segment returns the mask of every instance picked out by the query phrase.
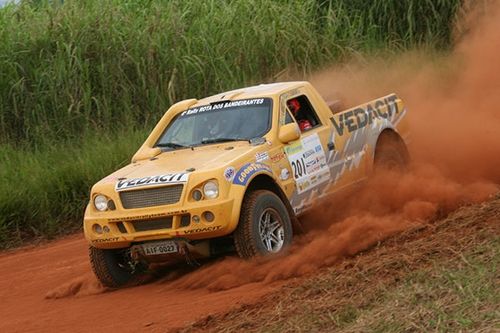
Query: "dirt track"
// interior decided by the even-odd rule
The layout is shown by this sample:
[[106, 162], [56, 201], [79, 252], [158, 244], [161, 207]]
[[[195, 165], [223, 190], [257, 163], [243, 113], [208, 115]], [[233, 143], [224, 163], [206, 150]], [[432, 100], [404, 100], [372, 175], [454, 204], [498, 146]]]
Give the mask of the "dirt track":
[[[168, 328], [177, 327], [195, 320], [202, 316], [230, 309], [234, 305], [253, 302], [277, 286], [273, 285], [250, 284], [227, 291], [212, 293], [204, 289], [193, 290], [172, 290], [167, 283], [156, 282], [145, 286], [110, 292], [104, 292], [98, 285], [90, 270], [87, 254], [87, 245], [80, 234], [67, 239], [48, 244], [40, 248], [22, 250], [9, 254], [0, 255], [0, 265], [2, 269], [0, 281], [0, 332], [26, 332], [41, 331], [64, 332], [110, 332], [114, 331], [127, 332], [147, 331], [152, 332], [163, 332]], [[46, 297], [63, 297], [55, 299]]]
[[[295, 248], [289, 256], [276, 261], [246, 262], [231, 258], [204, 267], [174, 280], [161, 279], [144, 286], [114, 291], [106, 291], [99, 285], [91, 272], [87, 256], [87, 245], [80, 234], [38, 247], [0, 254], [0, 300], [0, 332], [115, 332], [164, 332], [187, 326], [198, 330], [213, 329], [227, 313], [236, 323], [240, 309], [263, 309], [252, 323], [253, 328], [259, 327], [260, 321], [269, 323], [266, 313], [274, 313], [277, 302], [269, 302], [279, 296], [276, 292], [286, 283], [291, 291], [325, 270], [321, 257], [307, 256], [302, 266], [306, 267], [315, 262], [313, 271], [296, 271], [292, 274], [283, 268], [293, 266], [297, 257], [303, 257], [307, 252], [307, 247]], [[488, 224], [495, 235], [498, 231], [498, 206], [500, 194], [496, 194], [496, 200], [459, 210], [453, 217], [438, 222], [411, 224], [399, 240], [367, 253], [362, 258], [369, 264], [365, 265], [368, 273], [371, 265], [382, 265], [388, 260], [406, 262], [415, 256], [415, 263], [426, 261], [422, 258], [437, 256], [447, 243], [453, 243], [462, 232], [469, 237]], [[401, 229], [386, 229], [361, 219], [363, 228], [347, 227], [345, 222], [337, 222], [335, 230], [343, 230], [336, 239], [332, 234], [332, 243], [358, 244], [353, 248], [349, 246], [337, 254], [333, 248], [326, 249], [329, 256], [345, 263], [345, 257], [376, 245], [380, 241], [398, 233]], [[351, 264], [339, 265], [339, 278], [352, 282], [339, 284], [338, 297], [358, 294], [363, 281], [357, 281]], [[365, 240], [369, 233], [379, 234], [369, 242], [359, 242], [349, 237], [345, 239], [346, 234], [357, 235], [360, 231]], [[382, 283], [386, 277], [398, 277], [398, 265], [389, 264], [394, 269], [389, 274], [383, 269], [380, 277], [373, 278]], [[269, 270], [279, 271], [283, 274], [273, 280], [269, 279]], [[298, 239], [299, 244], [310, 239], [307, 235]], [[409, 252], [403, 255], [404, 261], [397, 256], [405, 251]], [[348, 219], [349, 225], [356, 224], [352, 219]], [[291, 281], [289, 277], [303, 277]], [[356, 286], [355, 290], [349, 290], [348, 286]], [[460, 247], [452, 253], [461, 252]], [[288, 307], [294, 304], [285, 301]], [[246, 274], [254, 277], [245, 279]]]
[[[318, 209], [311, 219], [315, 228], [296, 242], [291, 254], [278, 262], [247, 263], [232, 259], [198, 270], [173, 283], [157, 282], [145, 286], [105, 293], [92, 275], [87, 256], [87, 246], [81, 234], [36, 248], [0, 254], [0, 332], [61, 331], [82, 332], [135, 332], [139, 331], [160, 332], [189, 323], [213, 313], [225, 312], [242, 303], [254, 303], [283, 284], [283, 280], [310, 274], [366, 249], [388, 237], [443, 216], [466, 203], [481, 202], [498, 191], [500, 144], [499, 136], [500, 118], [498, 114], [500, 67], [496, 59], [500, 45], [498, 36], [499, 12], [475, 33], [457, 46], [458, 58], [448, 60], [458, 69], [442, 75], [419, 61], [413, 70], [407, 69], [405, 57], [400, 61], [406, 65], [383, 68], [383, 75], [375, 70], [362, 69], [362, 73], [343, 72], [325, 73], [327, 81], [316, 85], [328, 89], [337, 88], [350, 101], [349, 92], [360, 99], [369, 100], [361, 92], [375, 96], [399, 86], [412, 116], [413, 134], [412, 156], [416, 165], [412, 173], [404, 177], [391, 177], [375, 182], [351, 201]], [[332, 84], [331, 77], [337, 78], [339, 85]]]
[[[500, 235], [500, 192], [495, 197], [483, 203], [461, 207], [446, 217], [401, 233], [352, 258], [347, 258], [335, 266], [322, 269], [309, 276], [291, 281], [277, 291], [264, 296], [258, 303], [236, 307], [230, 311], [204, 318], [178, 331], [183, 333], [214, 332], [318, 332], [489, 332], [498, 331], [500, 315], [494, 297], [489, 301], [480, 294], [486, 289], [494, 294], [495, 286], [500, 285], [500, 277], [496, 271], [495, 247]], [[461, 320], [445, 319], [441, 321], [436, 318], [443, 318], [443, 312], [458, 313]], [[437, 279], [440, 274], [452, 279], [454, 287], [447, 286], [446, 279]], [[467, 288], [469, 296], [453, 297]], [[482, 286], [474, 291], [473, 281], [477, 281]], [[484, 256], [483, 267], [476, 256]], [[457, 275], [468, 276], [463, 280], [456, 280]], [[464, 274], [464, 266], [472, 270]], [[470, 306], [471, 299], [475, 302], [475, 306]], [[463, 307], [461, 311], [457, 310], [460, 303]], [[461, 288], [454, 289], [457, 283]]]

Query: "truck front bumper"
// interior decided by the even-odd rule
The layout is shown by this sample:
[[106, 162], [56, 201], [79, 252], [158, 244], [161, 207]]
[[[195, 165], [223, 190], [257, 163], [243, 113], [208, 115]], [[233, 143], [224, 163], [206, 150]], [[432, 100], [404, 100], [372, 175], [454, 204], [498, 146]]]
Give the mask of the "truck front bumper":
[[145, 210], [126, 209], [95, 213], [91, 207], [87, 207], [84, 220], [84, 233], [86, 238], [93, 247], [108, 249], [129, 247], [133, 243], [164, 239], [181, 238], [189, 240], [199, 240], [220, 237], [232, 232], [232, 216], [234, 199], [214, 200], [198, 202], [185, 207], [181, 206], [170, 207], [166, 206], [156, 207]]

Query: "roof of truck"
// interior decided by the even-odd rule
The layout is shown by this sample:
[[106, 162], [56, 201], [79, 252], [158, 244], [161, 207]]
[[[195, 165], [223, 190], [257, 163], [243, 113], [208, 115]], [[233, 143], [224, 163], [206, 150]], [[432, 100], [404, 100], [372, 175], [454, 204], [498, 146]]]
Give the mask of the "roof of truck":
[[293, 88], [302, 86], [309, 83], [304, 81], [295, 81], [291, 82], [282, 82], [267, 84], [262, 84], [254, 86], [242, 88], [230, 91], [225, 92], [198, 100], [196, 104], [190, 107], [205, 105], [219, 101], [226, 100], [235, 100], [256, 98], [269, 97], [280, 94]]

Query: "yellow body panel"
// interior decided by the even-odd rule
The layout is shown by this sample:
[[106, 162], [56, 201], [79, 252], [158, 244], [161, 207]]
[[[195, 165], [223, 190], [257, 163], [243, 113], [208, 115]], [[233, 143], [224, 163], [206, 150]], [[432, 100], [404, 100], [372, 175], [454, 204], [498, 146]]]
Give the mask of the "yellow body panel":
[[[309, 207], [319, 198], [366, 178], [371, 170], [377, 138], [383, 130], [390, 129], [406, 140], [408, 136], [408, 126], [402, 101], [392, 94], [352, 109], [333, 114], [327, 104], [308, 82], [289, 82], [251, 87], [224, 93], [200, 100], [186, 100], [173, 105], [163, 116], [139, 150], [132, 158], [132, 163], [108, 176], [93, 186], [84, 219], [84, 234], [89, 243], [98, 248], [123, 248], [137, 242], [172, 238], [190, 240], [210, 239], [231, 234], [237, 226], [244, 196], [253, 179], [259, 175], [267, 175], [266, 181], [276, 183], [294, 214], [300, 214]], [[271, 98], [273, 103], [271, 128], [260, 143], [252, 144], [247, 141], [230, 142], [166, 151], [153, 147], [173, 118], [187, 109], [209, 104], [222, 99], [234, 101], [253, 98]], [[279, 129], [284, 123], [287, 99], [305, 94], [316, 113], [321, 124], [301, 134], [300, 140], [284, 144], [278, 140]], [[173, 184], [182, 184], [182, 192], [177, 203], [141, 208], [123, 208], [121, 192], [157, 189]], [[218, 198], [195, 201], [192, 197], [192, 191], [200, 188], [207, 180], [215, 180], [219, 186]], [[115, 209], [102, 212], [94, 208], [93, 199], [100, 193], [114, 202]], [[140, 231], [135, 227], [142, 222], [151, 223], [170, 222], [169, 228]], [[299, 163], [313, 171], [312, 176], [299, 176], [294, 163]], [[215, 219], [210, 223], [203, 218], [203, 212], [213, 212]], [[182, 219], [189, 215], [189, 225], [182, 225]], [[163, 184], [172, 175], [172, 184]], [[96, 225], [105, 230], [97, 233]], [[198, 222], [194, 220], [194, 216], [200, 217]], [[119, 188], [121, 183], [127, 190]]]

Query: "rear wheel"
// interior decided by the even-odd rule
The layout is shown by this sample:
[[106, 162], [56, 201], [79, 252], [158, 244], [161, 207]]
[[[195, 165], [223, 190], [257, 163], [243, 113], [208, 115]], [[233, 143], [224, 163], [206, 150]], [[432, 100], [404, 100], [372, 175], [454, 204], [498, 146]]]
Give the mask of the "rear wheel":
[[409, 156], [404, 143], [399, 140], [395, 135], [386, 135], [382, 134], [377, 143], [374, 160], [374, 167], [376, 172], [382, 170], [386, 170], [399, 172], [403, 172], [407, 169], [409, 161]]
[[134, 262], [131, 258], [129, 249], [99, 249], [91, 246], [89, 249], [89, 255], [92, 268], [99, 281], [106, 287], [113, 288], [117, 288], [129, 285], [135, 285], [143, 283], [146, 279], [144, 273], [146, 269], [143, 264]]
[[279, 197], [271, 191], [263, 190], [259, 190], [250, 193], [245, 197], [238, 226], [234, 234], [235, 247], [239, 256], [245, 258], [282, 252], [286, 247], [290, 245], [293, 237], [292, 228], [289, 214], [285, 206]]

